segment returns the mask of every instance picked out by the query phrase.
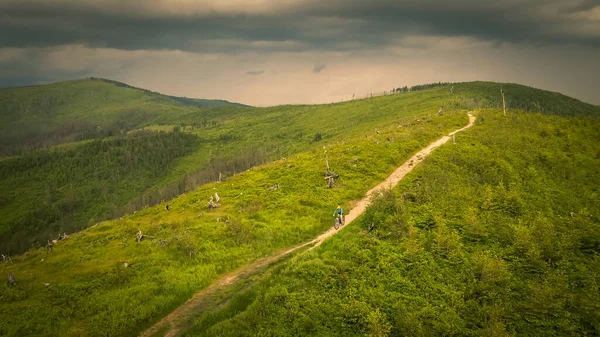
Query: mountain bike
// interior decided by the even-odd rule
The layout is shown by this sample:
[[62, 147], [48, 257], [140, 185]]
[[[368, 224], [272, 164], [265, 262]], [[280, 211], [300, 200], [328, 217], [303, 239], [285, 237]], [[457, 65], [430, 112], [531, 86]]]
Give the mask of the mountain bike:
[[343, 215], [338, 214], [335, 218], [334, 221], [334, 227], [336, 230], [340, 228], [339, 227], [344, 225], [345, 223], [345, 216]]

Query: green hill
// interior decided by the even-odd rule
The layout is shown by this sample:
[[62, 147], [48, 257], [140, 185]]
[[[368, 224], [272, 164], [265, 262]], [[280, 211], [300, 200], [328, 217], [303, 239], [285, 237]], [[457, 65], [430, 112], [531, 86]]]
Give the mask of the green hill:
[[[441, 134], [466, 123], [466, 114], [456, 112], [424, 119], [425, 113], [417, 120], [406, 120], [406, 127], [399, 128], [401, 114], [378, 134], [373, 130], [327, 145], [330, 166], [340, 173], [339, 188], [327, 189], [323, 177], [325, 159], [322, 147], [236, 175], [224, 182], [208, 184], [168, 202], [171, 210], [165, 211], [165, 203], [122, 218], [98, 224], [56, 244], [51, 253], [46, 253], [44, 248], [33, 249], [25, 256], [13, 257], [14, 264], [0, 264], [1, 272], [13, 271], [20, 283], [16, 288], [1, 287], [0, 333], [11, 336], [70, 334], [78, 335], [133, 335], [190, 297], [194, 292], [207, 286], [221, 274], [241, 265], [317, 235], [330, 226], [331, 206], [341, 201], [346, 205], [382, 179], [400, 162]], [[215, 191], [219, 194], [222, 206], [213, 211], [207, 211], [206, 202]], [[155, 238], [136, 243], [135, 236], [138, 229]], [[269, 191], [275, 183], [282, 188]], [[64, 322], [51, 326], [45, 322]], [[50, 300], [54, 307], [46, 306]]]
[[[6, 192], [0, 199], [0, 253], [22, 252], [31, 245], [44, 244], [52, 232], [55, 237], [59, 233], [77, 231], [97, 221], [121, 216], [192, 190], [198, 185], [216, 180], [220, 174], [230, 176], [256, 165], [321, 146], [325, 143], [353, 136], [360, 132], [384, 126], [392, 119], [400, 116], [407, 121], [419, 112], [435, 112], [451, 98], [447, 88], [437, 88], [428, 92], [410, 93], [331, 105], [285, 106], [266, 108], [255, 108], [231, 106], [208, 109], [172, 105], [169, 98], [145, 92], [103, 80], [84, 80], [48, 86], [47, 91], [72, 92], [64, 88], [73, 87], [72, 100], [62, 111], [69, 111], [68, 116], [79, 116], [83, 119], [94, 117], [81, 108], [82, 104], [94, 104], [108, 115], [129, 120], [126, 111], [127, 104], [149, 107], [139, 112], [156, 111], [153, 123], [146, 130], [167, 131], [177, 129], [197, 139], [192, 147], [182, 152], [177, 148], [172, 152], [182, 154], [177, 156], [167, 155], [170, 149], [162, 145], [157, 152], [139, 150], [143, 141], [134, 139], [134, 133], [123, 134], [129, 127], [117, 126], [118, 131], [91, 135], [91, 137], [105, 137], [93, 158], [88, 158], [87, 151], [90, 147], [86, 142], [67, 143], [55, 148], [32, 151], [0, 161], [0, 169], [5, 174], [0, 184]], [[85, 86], [98, 98], [105, 93], [111, 102], [103, 104], [85, 100]], [[54, 156], [56, 151], [71, 160], [45, 160]], [[47, 117], [51, 124], [62, 118], [60, 113]], [[132, 165], [122, 165], [131, 156], [136, 157]], [[25, 114], [18, 123], [25, 123], [29, 115]], [[110, 144], [128, 144], [124, 149]], [[39, 91], [45, 87], [34, 87]], [[173, 110], [161, 110], [166, 107]]]
[[591, 336], [600, 334], [600, 263], [600, 148], [599, 119], [584, 117], [551, 117], [540, 114], [513, 112], [505, 118], [500, 111], [481, 111], [475, 128], [458, 137], [457, 144], [442, 147], [405, 178], [397, 188], [382, 194], [357, 222], [315, 250], [295, 257], [252, 287], [246, 287], [227, 303], [203, 315], [185, 336], [252, 336], [258, 332], [270, 336], [308, 335], [315, 336]]
[[46, 85], [17, 88], [0, 89], [0, 155], [5, 155], [30, 149], [50, 146], [73, 141], [117, 135], [125, 131], [152, 124], [162, 117], [174, 118], [186, 114], [199, 112], [197, 108], [208, 108], [227, 105], [240, 105], [222, 101], [185, 99], [163, 95], [149, 91], [136, 88], [118, 82], [92, 78], [90, 79], [69, 81]]
[[113, 84], [119, 87], [134, 89], [143, 91], [147, 94], [162, 97], [167, 97], [179, 103], [186, 105], [209, 109], [217, 107], [230, 106], [246, 107], [248, 106], [240, 103], [234, 103], [224, 100], [199, 99], [195, 98], [180, 97], [167, 95], [140, 88], [134, 87], [124, 83], [107, 79], [99, 78], [94, 78], [92, 77], [89, 79], [101, 81]]
[[[491, 187], [491, 213], [509, 217], [497, 219], [490, 215], [490, 232], [502, 219], [513, 225], [537, 212], [549, 218], [548, 208], [557, 214], [573, 206], [593, 210], [598, 176], [590, 169], [598, 158], [597, 143], [581, 142], [587, 137], [595, 138], [600, 108], [556, 94], [511, 84], [502, 85], [509, 106], [509, 119], [497, 117], [502, 103], [498, 84], [482, 82], [423, 86], [405, 93], [335, 104], [261, 108], [226, 106], [208, 109], [173, 104], [171, 98], [153, 95], [101, 81], [87, 80], [83, 84], [118, 91], [112, 105], [97, 104], [107, 115], [121, 117], [127, 102], [141, 102], [157, 115], [134, 127], [146, 130], [31, 152], [1, 160], [2, 190], [11, 191], [0, 203], [3, 246], [10, 251], [12, 240], [31, 240], [33, 249], [0, 265], [0, 273], [14, 272], [18, 287], [0, 287], [0, 335], [17, 336], [46, 335], [133, 336], [230, 270], [316, 236], [331, 226], [331, 210], [339, 202], [346, 208], [420, 148], [444, 134], [467, 123], [466, 110], [475, 110], [483, 123], [468, 133], [470, 141], [450, 149], [478, 148], [479, 141], [513, 157], [501, 159], [491, 149], [480, 154], [495, 162], [487, 164], [471, 152], [449, 153], [452, 165], [482, 163], [468, 171], [450, 171], [428, 182], [424, 190], [403, 192], [415, 209], [403, 230], [413, 230], [423, 249], [440, 244], [459, 245], [463, 265], [469, 261], [471, 238], [462, 238], [454, 218], [475, 196], [479, 196], [481, 179]], [[229, 335], [235, 328], [255, 335], [254, 326], [238, 327], [246, 316], [249, 323], [262, 314], [252, 311], [267, 303], [258, 296], [266, 285], [294, 282], [295, 273], [276, 275], [241, 296], [243, 309], [227, 307], [210, 319], [202, 318], [196, 329]], [[569, 202], [553, 211], [557, 203], [538, 210], [542, 202], [526, 204], [530, 194], [551, 201], [552, 191], [541, 193], [538, 186], [571, 168], [575, 185], [585, 176], [588, 182], [581, 196], [565, 195]], [[371, 240], [377, 245], [407, 237], [395, 230], [388, 238], [379, 239], [359, 234], [358, 223], [341, 235], [351, 245], [338, 250], [348, 259], [348, 274], [356, 263], [368, 263], [359, 240]], [[545, 160], [551, 173], [530, 189], [515, 189], [507, 184], [521, 174], [543, 171], [532, 163], [534, 171], [524, 170], [522, 162], [512, 163], [526, 153], [528, 160]], [[356, 332], [364, 332], [364, 310], [376, 310], [366, 317], [385, 326], [397, 323], [386, 316], [395, 307], [371, 307], [353, 303], [351, 320], [338, 316], [337, 322], [356, 322]], [[39, 236], [82, 228], [95, 222], [91, 219], [113, 218], [58, 242], [48, 254]], [[388, 207], [375, 215], [382, 233], [405, 220]], [[323, 180], [326, 154], [331, 167], [340, 175], [336, 188], [327, 189]], [[584, 223], [578, 237], [589, 237], [585, 247], [594, 247], [594, 219]], [[506, 243], [492, 235], [490, 241], [473, 241], [500, 257], [497, 245]], [[336, 238], [305, 258], [331, 254], [332, 244], [345, 244]], [[437, 200], [441, 188], [456, 187], [452, 184], [465, 184], [449, 199]], [[206, 202], [217, 191], [223, 206], [208, 212]], [[271, 323], [266, 334], [290, 333]], [[135, 243], [137, 229], [154, 238]], [[583, 268], [589, 268], [589, 260], [574, 253]], [[82, 106], [73, 106], [69, 115], [83, 114]], [[406, 246], [402, 240], [389, 243], [396, 250]], [[389, 295], [383, 284], [375, 298]], [[514, 112], [516, 107], [545, 114]], [[428, 334], [428, 323], [414, 320]], [[443, 263], [428, 255], [425, 263]], [[227, 178], [221, 183], [214, 182], [221, 172]], [[553, 141], [540, 147], [538, 137]], [[57, 113], [48, 118], [54, 123], [62, 117]], [[438, 243], [449, 233], [451, 243]], [[334, 296], [330, 307], [339, 312]], [[169, 202], [169, 212], [163, 202], [183, 193]], [[521, 329], [504, 324], [510, 332]], [[565, 130], [566, 121], [572, 121], [573, 127]], [[422, 175], [429, 162], [416, 172]], [[24, 114], [20, 125], [32, 116]], [[559, 182], [555, 190], [567, 188]], [[346, 331], [331, 329], [332, 335]], [[440, 153], [451, 151], [447, 145]]]

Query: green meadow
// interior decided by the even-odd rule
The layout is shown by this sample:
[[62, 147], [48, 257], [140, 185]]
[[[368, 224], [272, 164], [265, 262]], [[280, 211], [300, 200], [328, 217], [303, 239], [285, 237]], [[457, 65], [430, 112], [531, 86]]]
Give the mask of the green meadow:
[[[429, 142], [467, 122], [466, 112], [456, 112], [421, 120], [410, 127], [400, 127], [398, 122], [381, 129], [379, 135], [374, 131], [356, 138], [327, 145], [326, 150], [330, 166], [341, 176], [335, 189], [327, 189], [323, 175], [325, 168], [325, 154], [322, 148], [292, 156], [236, 175], [221, 183], [210, 183], [168, 202], [170, 210], [166, 212], [164, 203], [118, 219], [100, 223], [56, 244], [52, 252], [48, 254], [44, 248], [32, 249], [25, 255], [14, 257], [12, 263], [2, 264], [2, 272], [14, 272], [19, 281], [19, 287], [2, 289], [1, 332], [10, 336], [31, 335], [130, 335], [153, 322], [229, 270], [292, 245], [308, 240], [331, 226], [331, 211], [338, 202], [348, 207], [371, 187], [383, 179], [400, 163]], [[207, 211], [206, 202], [215, 192], [220, 196], [222, 206], [212, 211]], [[138, 229], [155, 238], [136, 243], [135, 236]], [[267, 189], [277, 183], [282, 187], [272, 192]], [[51, 325], [47, 322], [62, 322]]]
[[[2, 252], [13, 252], [11, 261], [0, 263], [0, 274], [15, 273], [17, 287], [0, 287], [0, 336], [132, 336], [141, 332], [227, 272], [317, 236], [332, 226], [332, 211], [338, 203], [347, 209], [418, 150], [449, 132], [467, 125], [469, 110], [478, 116], [477, 125], [456, 137], [457, 143], [444, 145], [344, 231], [309, 253], [302, 253], [281, 264], [226, 303], [199, 319], [188, 335], [427, 335], [534, 334], [591, 335], [598, 332], [598, 217], [598, 108], [559, 94], [511, 84], [503, 84], [509, 108], [508, 117], [502, 117], [499, 84], [483, 82], [428, 85], [392, 95], [334, 104], [258, 108], [232, 105], [206, 106], [100, 80], [81, 80], [47, 86], [52, 94], [43, 93], [43, 87], [13, 89], [24, 97], [0, 89], [0, 97], [13, 103], [0, 116], [12, 128], [50, 137], [47, 143], [32, 142], [0, 160], [2, 195], [0, 202]], [[97, 131], [67, 132], [67, 137], [52, 138], [54, 127], [67, 121], [86, 122]], [[45, 236], [67, 231], [71, 235], [47, 252]], [[340, 176], [332, 190], [325, 187], [325, 161]], [[206, 202], [217, 192], [222, 206], [209, 211]], [[23, 144], [23, 139], [7, 135], [2, 144]], [[150, 237], [136, 243], [138, 229]]]
[[[452, 97], [447, 87], [429, 92], [409, 93], [331, 105], [289, 106], [258, 108], [227, 106], [208, 109], [182, 105], [168, 97], [99, 80], [81, 80], [44, 86], [0, 90], [0, 96], [8, 91], [9, 102], [25, 102], [38, 108], [13, 110], [11, 103], [0, 114], [5, 120], [15, 115], [20, 118], [6, 125], [6, 129], [13, 128], [23, 134], [33, 130], [38, 134], [43, 134], [30, 119], [41, 119], [46, 128], [69, 120], [71, 124], [99, 125], [93, 130], [105, 130], [80, 141], [71, 141], [79, 135], [77, 128], [57, 146], [38, 147], [3, 159], [0, 163], [3, 178], [0, 185], [5, 192], [0, 199], [0, 252], [7, 254], [23, 253], [27, 248], [45, 244], [50, 234], [73, 233], [98, 221], [115, 218], [170, 199], [178, 195], [194, 190], [197, 186], [218, 180], [219, 174], [227, 177], [264, 163], [323, 146], [328, 143], [356, 137], [362, 133], [384, 127], [391, 121], [408, 124], [422, 114], [432, 115]], [[42, 103], [59, 95], [66, 95], [64, 104], [48, 105], [57, 111], [42, 118], [38, 112], [49, 108]], [[133, 119], [124, 111], [134, 107], [145, 117], [139, 120]], [[155, 136], [138, 134], [140, 130], [156, 132], [177, 133]], [[98, 122], [99, 116], [108, 116], [107, 122]], [[21, 144], [22, 140], [17, 137], [12, 140]], [[118, 119], [127, 120], [124, 125]]]
[[594, 336], [600, 333], [600, 184], [599, 121], [597, 117], [554, 117], [536, 113], [512, 112], [505, 118], [500, 111], [479, 111], [475, 126], [457, 137], [457, 142], [438, 149], [393, 189], [381, 194], [363, 216], [342, 232], [314, 250], [300, 254], [266, 274], [257, 284], [239, 291], [231, 300], [201, 316], [186, 336], [581, 336]]

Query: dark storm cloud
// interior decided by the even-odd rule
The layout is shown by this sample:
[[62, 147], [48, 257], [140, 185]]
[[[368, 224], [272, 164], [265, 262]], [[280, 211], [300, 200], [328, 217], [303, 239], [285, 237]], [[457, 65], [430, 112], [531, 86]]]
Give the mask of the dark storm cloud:
[[73, 44], [131, 50], [144, 49], [174, 49], [198, 52], [237, 52], [243, 50], [294, 51], [305, 50], [338, 50], [342, 51], [373, 49], [395, 44], [404, 36], [468, 36], [490, 41], [524, 42], [536, 44], [557, 44], [570, 43], [600, 48], [600, 0], [565, 1], [561, 0], [513, 0], [497, 2], [487, 2], [472, 0], [417, 0], [397, 1], [381, 0], [361, 1], [355, 0], [297, 1], [272, 11], [266, 4], [264, 10], [207, 10], [186, 13], [186, 8], [177, 9], [177, 4], [172, 11], [162, 14], [159, 8], [153, 8], [161, 1], [135, 2], [119, 10], [119, 2], [101, 0], [95, 5], [67, 0], [22, 1], [0, 0], [0, 46], [17, 47]]
[[379, 34], [389, 37], [399, 34], [414, 35], [458, 36], [470, 36], [488, 40], [515, 42], [529, 42], [534, 44], [571, 42], [591, 46], [600, 46], [600, 0], [571, 1], [555, 0], [514, 0], [491, 2], [476, 0], [457, 0], [450, 2], [442, 0], [388, 1], [369, 2], [354, 0], [333, 0], [326, 2], [315, 2], [306, 8], [307, 15], [317, 15], [362, 20], [367, 23], [363, 26], [370, 35]]

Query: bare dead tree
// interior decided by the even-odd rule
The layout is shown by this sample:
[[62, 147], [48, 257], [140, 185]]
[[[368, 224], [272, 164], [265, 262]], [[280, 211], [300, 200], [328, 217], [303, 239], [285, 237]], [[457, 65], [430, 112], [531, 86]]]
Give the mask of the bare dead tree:
[[503, 92], [502, 85], [501, 87], [501, 91], [503, 106], [503, 113], [505, 117], [506, 115], [506, 107], [505, 96]]
[[324, 175], [325, 175], [324, 179], [328, 181], [327, 187], [331, 189], [334, 185], [334, 179], [338, 178], [340, 176], [331, 170], [328, 161], [328, 157], [326, 153], [326, 169], [327, 169]]
[[48, 239], [46, 247], [47, 251], [47, 253], [48, 253], [52, 252], [53, 246], [52, 242], [49, 240]]
[[454, 86], [452, 86], [450, 90], [452, 95], [455, 93], [453, 91], [454, 87]]
[[327, 180], [327, 186], [328, 188], [332, 188], [334, 185], [335, 184], [334, 179], [335, 179], [339, 178], [339, 174], [338, 176], [335, 172], [330, 171], [332, 172], [326, 172], [325, 175], [324, 179]]
[[8, 274], [8, 278], [7, 285], [11, 287], [15, 286], [16, 285], [16, 281], [14, 273], [10, 272]]
[[6, 255], [2, 254], [2, 258], [5, 263], [11, 262], [9, 263], [13, 264], [12, 257], [11, 259], [10, 255]]

